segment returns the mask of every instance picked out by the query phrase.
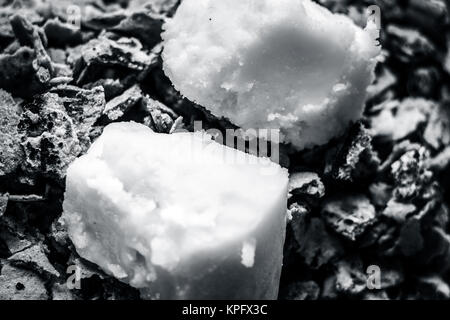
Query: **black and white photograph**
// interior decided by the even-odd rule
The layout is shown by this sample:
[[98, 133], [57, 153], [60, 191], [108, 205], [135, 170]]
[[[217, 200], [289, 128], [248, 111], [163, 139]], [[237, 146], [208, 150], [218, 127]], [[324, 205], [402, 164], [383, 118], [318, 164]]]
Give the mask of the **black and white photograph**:
[[157, 306], [159, 302], [178, 301], [167, 305], [178, 319], [235, 318], [248, 314], [276, 320], [274, 308], [282, 302], [299, 311], [307, 301], [450, 300], [450, 1], [437, 0], [0, 0], [0, 301], [72, 300], [85, 301], [141, 301]]

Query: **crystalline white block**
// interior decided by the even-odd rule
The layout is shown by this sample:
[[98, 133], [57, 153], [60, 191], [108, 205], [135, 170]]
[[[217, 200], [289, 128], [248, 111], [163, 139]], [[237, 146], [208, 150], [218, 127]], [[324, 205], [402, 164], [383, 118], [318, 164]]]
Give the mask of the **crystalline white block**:
[[139, 289], [146, 298], [182, 299], [276, 299], [281, 269], [285, 227], [288, 173], [278, 165], [219, 144], [206, 135], [189, 133], [159, 134], [142, 125], [134, 123], [109, 124], [87, 153], [69, 166], [62, 219], [79, 254], [86, 259], [97, 264], [106, 272]]
[[209, 109], [214, 115], [226, 117], [243, 128], [280, 128], [285, 140], [298, 149], [324, 144], [334, 137], [342, 134], [350, 121], [360, 118], [366, 94], [366, 88], [373, 80], [373, 72], [380, 49], [374, 38], [376, 25], [371, 21], [365, 31], [355, 25], [348, 17], [332, 13], [325, 8], [309, 0], [184, 0], [173, 18], [165, 24], [163, 58], [165, 71], [177, 90], [189, 99]]

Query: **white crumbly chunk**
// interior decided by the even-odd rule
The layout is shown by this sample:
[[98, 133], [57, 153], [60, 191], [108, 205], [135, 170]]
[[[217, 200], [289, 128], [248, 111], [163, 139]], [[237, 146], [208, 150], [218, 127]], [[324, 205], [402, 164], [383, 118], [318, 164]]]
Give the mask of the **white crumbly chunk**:
[[[69, 166], [62, 219], [79, 254], [100, 266], [104, 271], [141, 290], [146, 297], [160, 297], [164, 299], [276, 298], [282, 261], [288, 177], [287, 171], [273, 162], [263, 164], [272, 167], [271, 174], [262, 174], [262, 164], [255, 157], [214, 142], [206, 135], [189, 133], [159, 134], [142, 125], [134, 123], [109, 124], [87, 153]], [[245, 248], [245, 266], [241, 263], [243, 243], [254, 244], [254, 248]]]
[[176, 89], [189, 99], [209, 109], [214, 115], [226, 117], [243, 128], [281, 129], [284, 141], [291, 143], [298, 150], [327, 143], [330, 139], [343, 133], [349, 122], [360, 118], [366, 95], [366, 89], [373, 79], [373, 72], [380, 49], [374, 38], [376, 32], [374, 23], [370, 23], [365, 31], [358, 27], [346, 16], [332, 13], [325, 8], [309, 0], [184, 0], [173, 18], [165, 24], [163, 60], [165, 72], [171, 80]]

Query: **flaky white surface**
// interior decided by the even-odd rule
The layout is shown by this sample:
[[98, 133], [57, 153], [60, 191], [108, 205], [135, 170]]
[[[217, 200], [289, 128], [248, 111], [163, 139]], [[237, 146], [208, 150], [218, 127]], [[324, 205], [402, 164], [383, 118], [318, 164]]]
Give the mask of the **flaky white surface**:
[[[134, 123], [120, 123], [107, 126], [102, 134], [85, 155], [75, 161], [68, 169], [62, 220], [67, 227], [71, 238], [81, 256], [97, 264], [110, 274], [138, 288], [146, 287], [157, 278], [156, 267], [161, 268], [172, 274], [195, 278], [198, 274], [189, 275], [187, 265], [191, 265], [206, 252], [214, 252], [226, 258], [228, 250], [235, 250], [235, 255], [241, 259], [243, 249], [246, 267], [252, 267], [254, 258], [247, 244], [252, 243], [256, 247], [262, 238], [254, 234], [255, 230], [272, 230], [268, 243], [279, 242], [280, 252], [274, 257], [267, 255], [263, 258], [281, 266], [282, 246], [284, 239], [284, 227], [271, 226], [276, 221], [284, 221], [288, 175], [286, 170], [273, 163], [264, 163], [273, 169], [270, 175], [261, 174], [262, 164], [248, 161], [257, 158], [213, 142], [206, 135], [187, 133], [159, 134], [142, 125]], [[236, 156], [236, 163], [223, 155]], [[210, 270], [200, 270], [206, 274]]]
[[372, 82], [373, 71], [380, 48], [376, 46], [373, 37], [374, 24], [365, 31], [358, 27], [346, 16], [333, 14], [323, 7], [309, 0], [184, 0], [172, 20], [165, 24], [163, 60], [165, 72], [172, 81], [176, 89], [189, 99], [211, 110], [215, 115], [226, 117], [243, 128], [281, 128], [285, 142], [290, 142], [298, 149], [324, 144], [344, 131], [349, 122], [361, 116], [367, 86]]

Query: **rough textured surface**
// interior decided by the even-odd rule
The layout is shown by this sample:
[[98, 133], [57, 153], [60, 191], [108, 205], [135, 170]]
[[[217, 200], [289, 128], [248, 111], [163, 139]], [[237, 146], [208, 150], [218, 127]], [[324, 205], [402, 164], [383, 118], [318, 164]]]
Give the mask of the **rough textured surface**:
[[239, 0], [216, 3], [211, 0], [184, 0], [174, 17], [165, 24], [163, 36], [165, 45], [163, 55], [165, 72], [182, 95], [208, 109], [215, 115], [226, 117], [236, 124], [245, 128], [281, 128], [283, 140], [298, 149], [302, 149], [325, 144], [332, 138], [343, 134], [349, 122], [359, 119], [363, 108], [366, 87], [371, 83], [379, 49], [371, 31], [375, 28], [371, 23], [365, 32], [344, 16], [334, 16], [326, 9], [308, 0], [294, 2], [286, 0], [243, 1]]
[[374, 206], [370, 203], [369, 199], [361, 195], [354, 195], [348, 196], [342, 195], [336, 198], [326, 201], [322, 209], [321, 214], [328, 225], [337, 232], [350, 240], [354, 241], [363, 234], [366, 229], [375, 222], [376, 214]]
[[18, 106], [9, 93], [1, 89], [0, 90], [0, 143], [1, 147], [0, 152], [0, 176], [8, 174], [14, 171], [19, 164], [21, 160], [20, 138], [17, 127], [20, 117]]
[[136, 73], [141, 73], [145, 71], [153, 64], [156, 57], [143, 51], [142, 45], [139, 40], [132, 38], [127, 38], [123, 37], [116, 40], [109, 39], [106, 35], [101, 37], [93, 39], [89, 42], [82, 46], [79, 50], [81, 54], [76, 53], [72, 58], [75, 64], [75, 76], [78, 85], [93, 81], [99, 72], [110, 66], [122, 67]]
[[6, 210], [6, 209], [8, 202], [8, 195], [0, 194], [0, 218], [3, 215]]
[[122, 94], [109, 101], [104, 108], [103, 113], [111, 120], [117, 120], [127, 112], [132, 107], [139, 101], [142, 99], [142, 92], [139, 86], [135, 85], [128, 89]]
[[342, 254], [342, 247], [338, 239], [331, 235], [326, 231], [324, 223], [320, 219], [314, 218], [309, 222], [305, 221], [301, 223], [294, 219], [292, 223], [294, 235], [299, 247], [298, 251], [308, 266], [314, 269], [317, 269], [335, 260], [338, 256]]
[[301, 194], [308, 195], [319, 198], [324, 196], [325, 192], [325, 188], [320, 178], [316, 173], [306, 172], [299, 172], [291, 175], [290, 177], [288, 190], [291, 195], [297, 195]]
[[320, 287], [313, 281], [307, 281], [305, 282], [297, 282], [290, 285], [288, 289], [288, 293], [286, 295], [286, 300], [318, 300], [320, 293]]
[[325, 168], [325, 173], [338, 183], [345, 182], [359, 182], [364, 179], [371, 178], [378, 168], [379, 162], [378, 155], [374, 151], [371, 144], [372, 138], [367, 130], [362, 123], [359, 122], [354, 125], [348, 131], [342, 144], [335, 150], [330, 151], [328, 155], [330, 159], [330, 165]]
[[[132, 123], [116, 123], [108, 126], [85, 155], [73, 162], [68, 169], [62, 221], [66, 227], [78, 253], [86, 259], [99, 265], [107, 273], [141, 290], [143, 296], [165, 299], [276, 299], [278, 292], [284, 238], [288, 176], [287, 171], [273, 163], [218, 144], [209, 137], [190, 133], [158, 134], [143, 125]], [[218, 285], [223, 290], [215, 290]]]
[[400, 140], [405, 138], [417, 130], [419, 126], [424, 124], [427, 121], [428, 115], [434, 108], [436, 108], [433, 102], [422, 99], [407, 99], [401, 102], [397, 101], [389, 101], [383, 108], [379, 115], [371, 119], [371, 125], [374, 136], [380, 136], [387, 139]]
[[40, 271], [42, 273], [46, 273], [55, 277], [59, 277], [60, 275], [58, 271], [52, 266], [47, 257], [48, 251], [43, 244], [36, 244], [16, 253], [7, 259], [21, 265], [26, 265], [30, 266], [35, 269]]
[[105, 103], [103, 89], [99, 87], [89, 90], [83, 90], [77, 87], [64, 86], [56, 88], [50, 92], [37, 97], [30, 103], [25, 106], [19, 126], [23, 135], [22, 144], [26, 157], [26, 162], [22, 164], [22, 169], [31, 174], [40, 173], [63, 179], [67, 167], [81, 152], [86, 150], [91, 141], [89, 137], [90, 130], [95, 121], [99, 118]]
[[[449, 299], [450, 270], [449, 193], [450, 188], [449, 105], [450, 100], [448, 11], [445, 0], [425, 0], [393, 1], [317, 0], [334, 12], [348, 15], [359, 27], [366, 27], [366, 6], [376, 4], [381, 7], [382, 19], [380, 41], [383, 48], [380, 62], [375, 70], [376, 80], [369, 88], [362, 122], [354, 125], [344, 135], [320, 147], [289, 155], [281, 145], [281, 158], [293, 177], [303, 177], [299, 181], [292, 179], [293, 194], [289, 199], [287, 209], [292, 218], [288, 224], [279, 299], [393, 299]], [[32, 131], [26, 125], [25, 139], [51, 131], [53, 122], [39, 116], [49, 106], [42, 100], [30, 109], [32, 102], [46, 94], [57, 95], [76, 132], [83, 154], [90, 144], [80, 136], [94, 141], [110, 121], [101, 114], [104, 108], [99, 86], [103, 87], [106, 103], [136, 85], [142, 90], [142, 97], [130, 97], [141, 101], [124, 113], [120, 121], [135, 120], [159, 132], [174, 132], [181, 128], [193, 131], [193, 121], [202, 121], [204, 129], [236, 129], [236, 124], [218, 118], [178, 94], [162, 71], [161, 46], [150, 47], [156, 33], [136, 34], [143, 26], [134, 18], [149, 13], [142, 21], [154, 19], [154, 14], [172, 17], [180, 0], [120, 0], [121, 6], [116, 1], [76, 0], [34, 1], [0, 1], [0, 88], [7, 92], [1, 94], [0, 105], [6, 101], [7, 115], [16, 105], [18, 118], [35, 120]], [[63, 227], [56, 222], [61, 214], [66, 180], [47, 174], [46, 164], [36, 160], [36, 170], [24, 171], [23, 166], [35, 153], [26, 153], [23, 146], [15, 144], [12, 151], [0, 147], [0, 158], [14, 159], [9, 173], [0, 177], [0, 297], [10, 299], [140, 299], [139, 291], [101, 271], [99, 267], [80, 258]], [[349, 196], [363, 194], [375, 208], [377, 218], [355, 241], [351, 241], [328, 224], [320, 213], [328, 199], [343, 193]], [[40, 41], [52, 62], [56, 76], [43, 85], [33, 65]], [[372, 265], [380, 266], [381, 290], [361, 289], [362, 281], [368, 277], [367, 268]], [[38, 29], [39, 38], [29, 37], [19, 28], [14, 29], [9, 20], [18, 13]], [[2, 137], [9, 141], [21, 140], [23, 126], [0, 120]], [[71, 265], [81, 268], [81, 289], [69, 289], [65, 284], [71, 274], [66, 272]], [[30, 261], [42, 261], [43, 255], [61, 276], [52, 275]], [[67, 8], [76, 4], [83, 10], [80, 21], [68, 17]], [[84, 63], [82, 50], [92, 48], [93, 43], [99, 44], [99, 52], [92, 52], [89, 66]], [[46, 159], [46, 149], [55, 154], [53, 146], [45, 146], [35, 152]], [[31, 254], [12, 262], [7, 259], [23, 251]], [[126, 66], [133, 61], [144, 67], [142, 71]], [[151, 64], [145, 66], [139, 63], [141, 55]], [[120, 52], [116, 55], [108, 55], [108, 47]], [[129, 26], [115, 31], [120, 24]], [[71, 115], [73, 106], [78, 111]], [[35, 40], [38, 47], [29, 44]]]
[[9, 264], [2, 265], [0, 276], [0, 300], [48, 300], [48, 295], [43, 280], [33, 273], [13, 266]]

